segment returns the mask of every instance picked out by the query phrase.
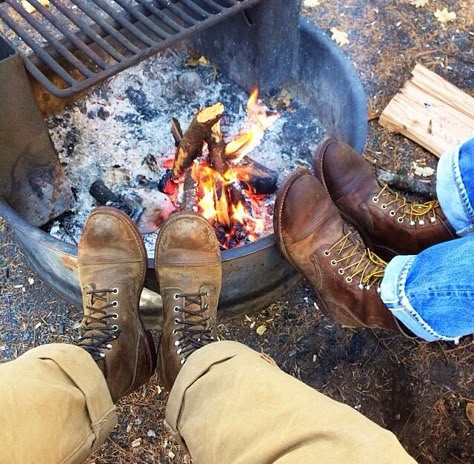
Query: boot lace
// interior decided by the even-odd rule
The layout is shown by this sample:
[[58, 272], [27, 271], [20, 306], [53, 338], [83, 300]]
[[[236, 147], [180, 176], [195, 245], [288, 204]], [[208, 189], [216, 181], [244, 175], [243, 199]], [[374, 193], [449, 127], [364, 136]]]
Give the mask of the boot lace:
[[426, 219], [427, 220], [432, 223], [436, 222], [436, 210], [439, 206], [439, 202], [436, 200], [428, 201], [424, 203], [408, 202], [405, 197], [396, 192], [393, 191], [385, 184], [377, 195], [373, 197], [372, 201], [377, 204], [383, 196], [389, 200], [381, 204], [381, 208], [389, 211], [390, 216], [399, 215], [397, 219], [401, 224], [406, 218], [409, 220], [410, 225], [415, 225], [417, 221], [419, 225], [424, 225]]
[[[208, 295], [206, 291], [198, 293], [183, 293], [175, 294], [175, 299], [182, 299], [182, 305], [174, 307], [174, 312], [181, 313], [182, 318], [175, 318], [175, 323], [179, 326], [173, 330], [173, 334], [181, 334], [175, 344], [178, 347], [177, 354], [182, 356], [181, 364], [184, 364], [186, 358], [196, 350], [216, 340], [212, 333], [212, 324], [211, 317], [204, 315], [209, 308], [209, 306], [205, 299]], [[196, 304], [201, 309], [195, 310]]]
[[365, 246], [362, 241], [354, 237], [354, 232], [349, 231], [336, 242], [328, 249], [324, 251], [324, 256], [330, 256], [333, 252], [335, 256], [331, 261], [331, 266], [339, 266], [337, 271], [340, 276], [346, 274], [346, 281], [351, 284], [356, 278], [359, 282], [358, 287], [362, 289], [369, 290], [375, 285], [380, 293], [379, 285], [384, 275], [385, 269], [387, 263]]
[[112, 320], [118, 319], [118, 313], [107, 313], [107, 310], [117, 306], [119, 302], [115, 301], [108, 303], [107, 293], [118, 294], [118, 289], [95, 289], [85, 292], [88, 296], [88, 303], [86, 307], [91, 313], [83, 317], [82, 324], [82, 333], [78, 340], [78, 345], [90, 353], [94, 360], [98, 361], [105, 357], [103, 350], [112, 348], [111, 342], [120, 336], [120, 328], [115, 324], [111, 325]]

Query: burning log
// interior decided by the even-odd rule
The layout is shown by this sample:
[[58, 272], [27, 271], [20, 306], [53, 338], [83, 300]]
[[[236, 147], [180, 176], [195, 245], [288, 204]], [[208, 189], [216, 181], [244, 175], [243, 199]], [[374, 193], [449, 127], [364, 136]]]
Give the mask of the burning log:
[[215, 105], [199, 110], [193, 119], [188, 129], [183, 135], [178, 147], [172, 170], [173, 179], [177, 179], [183, 175], [186, 170], [190, 167], [195, 159], [201, 154], [204, 141], [211, 139], [212, 128], [220, 119], [224, 112], [224, 107], [222, 103], [216, 103]]
[[142, 206], [132, 205], [125, 201], [120, 197], [112, 192], [100, 178], [99, 180], [94, 181], [89, 190], [89, 192], [99, 205], [109, 206], [114, 207], [124, 212], [134, 220], [137, 220], [143, 209]]
[[210, 136], [205, 140], [208, 145], [209, 155], [209, 160], [212, 167], [218, 172], [223, 175], [229, 168], [226, 158], [225, 153], [226, 148], [226, 144], [224, 140], [221, 128], [220, 121], [218, 121], [212, 126]]
[[256, 194], [263, 194], [267, 195], [275, 193], [277, 189], [278, 174], [276, 171], [272, 170], [245, 155], [241, 163], [241, 164], [234, 166], [233, 169], [237, 176], [242, 183], [249, 187], [252, 192]]

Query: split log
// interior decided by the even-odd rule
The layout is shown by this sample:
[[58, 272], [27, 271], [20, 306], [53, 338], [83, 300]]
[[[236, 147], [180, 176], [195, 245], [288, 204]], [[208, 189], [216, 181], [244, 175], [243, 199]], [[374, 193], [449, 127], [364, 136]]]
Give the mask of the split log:
[[381, 168], [376, 169], [378, 179], [383, 182], [388, 184], [389, 186], [401, 191], [417, 194], [429, 200], [436, 199], [436, 188], [433, 182], [429, 181], [425, 181], [412, 177], [388, 171]]
[[438, 157], [443, 153], [474, 134], [474, 98], [470, 96], [445, 80], [435, 73], [418, 64], [412, 72], [412, 77], [398, 94], [392, 99], [379, 118], [379, 124], [391, 131], [400, 133], [419, 144]]
[[192, 175], [192, 170], [190, 167], [186, 172], [185, 178], [183, 186], [183, 197], [181, 206], [181, 210], [186, 211], [193, 212], [197, 212], [197, 184]]
[[203, 142], [210, 139], [213, 126], [220, 120], [224, 112], [224, 107], [222, 103], [216, 103], [215, 105], [199, 110], [193, 119], [189, 127], [183, 135], [178, 147], [172, 170], [173, 179], [177, 179], [182, 176], [185, 172], [192, 164], [195, 159], [201, 155]]
[[264, 194], [268, 195], [276, 192], [277, 188], [278, 174], [276, 171], [272, 170], [250, 158], [245, 156], [239, 165], [233, 166], [234, 171], [241, 182], [250, 188], [251, 191], [256, 194]]

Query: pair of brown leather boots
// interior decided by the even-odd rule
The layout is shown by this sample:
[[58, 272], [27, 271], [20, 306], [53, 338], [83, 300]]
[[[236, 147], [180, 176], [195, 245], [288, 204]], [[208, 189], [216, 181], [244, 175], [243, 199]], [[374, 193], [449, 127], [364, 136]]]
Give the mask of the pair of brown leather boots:
[[[91, 213], [85, 225], [79, 245], [78, 261], [79, 277], [83, 298], [84, 316], [82, 324], [83, 330], [78, 345], [88, 351], [103, 372], [114, 403], [146, 382], [154, 372], [157, 364], [157, 355], [152, 337], [144, 328], [139, 312], [139, 301], [144, 283], [147, 266], [147, 255], [140, 232], [128, 216], [116, 209], [107, 207], [98, 207]], [[161, 229], [155, 250], [156, 275], [159, 281], [163, 305], [164, 320], [159, 350], [159, 372], [166, 388], [170, 391], [184, 361], [197, 349], [216, 340], [216, 313], [221, 284], [221, 268], [220, 249], [213, 229], [205, 219], [195, 214], [177, 213], [172, 216]]]
[[329, 137], [320, 144], [313, 159], [315, 176], [306, 170], [298, 170], [289, 177], [278, 192], [274, 216], [274, 227], [280, 249], [287, 259], [314, 287], [319, 308], [329, 317], [345, 326], [354, 327], [375, 327], [405, 332], [384, 304], [380, 296], [380, 283], [384, 275], [387, 260], [398, 254], [416, 254], [435, 244], [454, 238], [454, 232], [448, 223], [436, 200], [423, 203], [410, 202], [384, 185], [380, 185], [367, 162], [349, 146]]

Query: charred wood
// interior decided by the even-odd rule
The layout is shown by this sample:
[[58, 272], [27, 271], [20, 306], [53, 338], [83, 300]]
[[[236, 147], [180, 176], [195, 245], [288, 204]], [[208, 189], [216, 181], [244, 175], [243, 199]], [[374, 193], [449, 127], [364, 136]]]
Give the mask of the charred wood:
[[183, 135], [178, 147], [172, 170], [173, 179], [177, 179], [182, 176], [185, 172], [192, 164], [195, 159], [201, 155], [204, 141], [210, 139], [213, 126], [220, 120], [224, 112], [224, 107], [222, 103], [216, 103], [215, 105], [199, 110], [193, 119], [189, 127]]
[[275, 193], [277, 189], [278, 173], [255, 161], [247, 156], [245, 156], [240, 164], [233, 167], [233, 169], [240, 181], [255, 194], [263, 194], [267, 195]]

